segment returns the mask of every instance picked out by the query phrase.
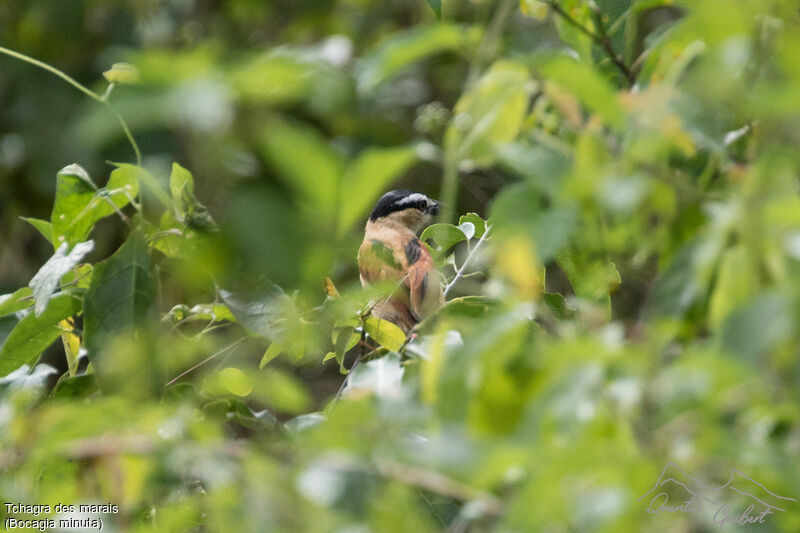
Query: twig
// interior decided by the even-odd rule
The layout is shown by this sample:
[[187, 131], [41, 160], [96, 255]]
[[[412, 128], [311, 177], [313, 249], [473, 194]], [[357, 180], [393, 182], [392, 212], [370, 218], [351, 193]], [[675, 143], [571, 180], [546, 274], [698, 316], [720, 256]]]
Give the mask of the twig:
[[392, 461], [381, 461], [376, 465], [379, 473], [383, 476], [448, 497], [465, 502], [480, 502], [484, 507], [485, 513], [496, 516], [502, 513], [503, 509], [502, 501], [491, 495], [439, 473]]
[[0, 53], [7, 55], [14, 58], [38, 67], [59, 77], [86, 95], [107, 107], [115, 115], [135, 153], [137, 166], [141, 166], [141, 153], [139, 148], [128, 127], [120, 113], [107, 101], [107, 97], [110, 92], [110, 87], [103, 96], [99, 95], [86, 87], [62, 71], [48, 64], [16, 51], [0, 46]]
[[445, 298], [448, 294], [457, 281], [464, 277], [464, 272], [472, 259], [490, 232], [490, 226], [487, 225], [483, 234], [475, 246], [468, 255], [464, 262], [458, 270], [455, 276], [447, 286], [443, 292]]
[[218, 351], [186, 370], [165, 384], [168, 386], [173, 384], [180, 379], [191, 372], [223, 353], [243, 342], [247, 337], [243, 337]]
[[625, 77], [630, 87], [636, 83], [635, 76], [630, 69], [624, 62], [621, 56], [617, 54], [606, 31], [602, 21], [602, 12], [596, 4], [591, 4], [590, 7], [599, 34], [593, 32], [581, 24], [572, 17], [554, 0], [545, 0], [545, 3], [567, 22], [574, 27], [589, 37], [592, 41], [603, 49], [611, 60]]

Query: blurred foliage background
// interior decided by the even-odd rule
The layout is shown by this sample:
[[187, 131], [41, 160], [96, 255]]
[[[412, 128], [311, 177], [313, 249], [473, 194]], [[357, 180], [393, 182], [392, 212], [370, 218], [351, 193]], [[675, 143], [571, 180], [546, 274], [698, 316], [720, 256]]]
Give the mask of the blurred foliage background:
[[[109, 531], [717, 531], [714, 511], [648, 514], [645, 495], [669, 461], [711, 485], [723, 485], [735, 467], [777, 494], [800, 499], [800, 199], [798, 195], [800, 91], [800, 12], [791, 0], [416, 0], [210, 1], [6, 0], [0, 8], [0, 161], [0, 301], [0, 494], [6, 503], [114, 503], [120, 512], [100, 515]], [[440, 224], [424, 234], [449, 283], [463, 266], [445, 307], [425, 323], [409, 344], [364, 316], [373, 294], [360, 290], [355, 258], [366, 218], [377, 197], [393, 187], [417, 190], [445, 202]], [[800, 531], [800, 506], [786, 501], [753, 531]], [[45, 70], [8, 55], [9, 49], [41, 61], [75, 79], [108, 107]], [[122, 117], [142, 153], [139, 161], [115, 113]], [[728, 492], [732, 516], [748, 506]], [[688, 496], [675, 489], [669, 503], [682, 504]], [[27, 517], [0, 507], [0, 516]]]

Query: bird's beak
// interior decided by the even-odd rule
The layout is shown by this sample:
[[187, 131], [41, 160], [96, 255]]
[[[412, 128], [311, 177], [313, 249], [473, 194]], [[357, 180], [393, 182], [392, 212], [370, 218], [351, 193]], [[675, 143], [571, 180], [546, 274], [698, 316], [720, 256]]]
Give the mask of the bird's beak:
[[431, 202], [429, 206], [428, 206], [426, 210], [427, 214], [431, 215], [432, 216], [437, 216], [439, 212], [439, 203], [435, 201], [431, 200]]

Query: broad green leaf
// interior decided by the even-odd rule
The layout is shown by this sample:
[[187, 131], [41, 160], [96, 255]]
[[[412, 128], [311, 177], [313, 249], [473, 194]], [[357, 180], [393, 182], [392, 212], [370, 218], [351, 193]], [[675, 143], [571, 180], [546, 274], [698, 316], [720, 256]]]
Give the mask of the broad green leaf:
[[74, 237], [72, 233], [82, 233], [83, 229], [74, 232], [73, 225], [74, 221], [87, 207], [98, 189], [84, 169], [76, 164], [65, 167], [57, 173], [56, 195], [51, 216], [52, 232], [53, 236], [52, 241], [54, 245], [66, 242], [73, 244], [84, 239], [80, 237]]
[[283, 351], [281, 347], [277, 343], [272, 343], [267, 349], [263, 355], [261, 360], [259, 364], [259, 370], [263, 369], [263, 368]]
[[103, 73], [104, 78], [110, 83], [121, 84], [137, 84], [141, 82], [139, 71], [135, 65], [128, 63], [114, 63], [111, 68]]
[[65, 374], [57, 383], [50, 395], [50, 398], [70, 400], [78, 398], [83, 398], [90, 395], [98, 390], [96, 379], [95, 375], [91, 374], [76, 376], [72, 376]]
[[457, 227], [450, 224], [438, 223], [427, 227], [422, 233], [420, 238], [423, 242], [429, 239], [433, 239], [440, 249], [444, 252], [448, 250], [459, 242], [466, 240], [466, 235]]
[[103, 345], [115, 335], [146, 326], [146, 320], [150, 314], [155, 298], [156, 283], [150, 273], [150, 255], [143, 237], [137, 232], [133, 232], [122, 246], [109, 258], [95, 266], [90, 285], [84, 296], [84, 342], [94, 365], [102, 364], [102, 357], [114, 355], [101, 352]]
[[406, 340], [406, 335], [398, 326], [391, 322], [374, 317], [367, 317], [364, 321], [364, 327], [368, 334], [382, 346], [393, 351], [397, 351], [402, 347]]
[[453, 116], [445, 135], [445, 152], [458, 163], [465, 159], [475, 160], [478, 164], [487, 165], [493, 162], [496, 148], [515, 139], [525, 117], [528, 101], [530, 74], [525, 66], [511, 61], [503, 60], [495, 63], [457, 102], [453, 111]]
[[80, 300], [70, 294], [62, 293], [52, 298], [46, 309], [39, 315], [28, 313], [15, 327], [11, 332], [0, 350], [0, 375], [5, 375], [25, 364], [32, 364], [39, 355], [58, 338], [62, 331], [59, 322], [78, 313], [81, 309]]
[[480, 216], [475, 213], [467, 213], [466, 215], [462, 215], [459, 219], [459, 226], [465, 223], [470, 223], [473, 225], [474, 235], [470, 238], [480, 239], [485, 232], [486, 228], [486, 221], [481, 218]]
[[35, 312], [37, 316], [43, 312], [56, 289], [62, 277], [73, 269], [94, 247], [94, 241], [90, 240], [85, 242], [78, 243], [69, 251], [69, 245], [65, 242], [61, 244], [50, 259], [45, 263], [31, 280], [29, 285], [33, 291], [33, 297], [35, 301]]
[[294, 103], [309, 97], [313, 90], [314, 80], [320, 76], [320, 67], [290, 51], [283, 50], [259, 56], [244, 63], [234, 69], [230, 76], [231, 83], [243, 100], [262, 104], [279, 105]]
[[334, 348], [334, 355], [340, 368], [340, 372], [344, 374], [348, 373], [344, 366], [344, 360], [345, 354], [359, 342], [361, 335], [354, 326], [348, 325], [334, 330], [333, 336]]
[[458, 49], [465, 41], [465, 31], [455, 25], [440, 23], [432, 25], [414, 28], [392, 35], [365, 56], [359, 63], [357, 67], [358, 90], [367, 94], [409, 65], [424, 58], [444, 51]]
[[73, 165], [59, 172], [56, 199], [51, 217], [54, 246], [64, 242], [75, 244], [85, 239], [91, 232], [95, 223], [104, 217], [112, 214], [129, 203], [138, 193], [138, 183], [134, 175], [127, 171], [118, 169], [113, 171], [106, 186], [98, 190], [81, 168]]
[[622, 129], [625, 124], [625, 115], [616, 93], [604, 78], [594, 69], [590, 66], [565, 56], [559, 56], [546, 62], [539, 70], [546, 79], [557, 84], [561, 88], [576, 96], [585, 106], [602, 117], [605, 123], [616, 129]]
[[410, 147], [400, 147], [398, 148], [369, 148], [361, 152], [357, 158], [349, 164], [342, 179], [339, 206], [339, 234], [342, 235], [347, 231], [358, 221], [363, 220], [375, 201], [388, 189], [390, 184], [399, 177], [417, 160], [416, 151]]
[[27, 308], [33, 305], [33, 290], [29, 287], [23, 287], [10, 294], [0, 295], [0, 316], [8, 315]]
[[19, 217], [23, 220], [28, 223], [32, 226], [49, 242], [53, 245], [53, 233], [52, 224], [49, 222], [44, 220], [33, 218]]
[[288, 187], [292, 188], [297, 195], [301, 205], [307, 205], [315, 210], [315, 214], [323, 220], [333, 218], [337, 202], [338, 187], [344, 168], [344, 160], [315, 129], [300, 125], [274, 119], [265, 126], [261, 144], [264, 153]]

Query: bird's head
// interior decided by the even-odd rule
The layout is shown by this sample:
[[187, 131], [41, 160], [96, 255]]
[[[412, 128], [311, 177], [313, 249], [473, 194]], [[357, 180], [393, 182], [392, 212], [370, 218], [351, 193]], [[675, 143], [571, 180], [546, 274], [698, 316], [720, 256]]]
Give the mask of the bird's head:
[[369, 222], [378, 223], [398, 224], [408, 228], [415, 233], [431, 222], [432, 218], [438, 215], [439, 203], [420, 193], [407, 190], [393, 190], [385, 194], [379, 199], [370, 215]]

